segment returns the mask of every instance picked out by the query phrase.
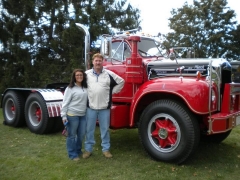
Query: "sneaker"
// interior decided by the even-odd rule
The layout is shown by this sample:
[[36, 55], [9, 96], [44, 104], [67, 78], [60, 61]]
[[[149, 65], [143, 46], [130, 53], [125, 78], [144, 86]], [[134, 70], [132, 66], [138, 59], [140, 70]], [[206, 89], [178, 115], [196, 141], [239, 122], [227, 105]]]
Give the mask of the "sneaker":
[[104, 153], [103, 151], [103, 155], [107, 158], [112, 158], [113, 156], [109, 151], [105, 151]]
[[83, 153], [82, 157], [85, 159], [90, 157], [91, 156], [91, 152], [86, 151], [86, 152]]
[[77, 158], [74, 158], [71, 160], [75, 161], [79, 161], [80, 160], [79, 157], [75, 157]]

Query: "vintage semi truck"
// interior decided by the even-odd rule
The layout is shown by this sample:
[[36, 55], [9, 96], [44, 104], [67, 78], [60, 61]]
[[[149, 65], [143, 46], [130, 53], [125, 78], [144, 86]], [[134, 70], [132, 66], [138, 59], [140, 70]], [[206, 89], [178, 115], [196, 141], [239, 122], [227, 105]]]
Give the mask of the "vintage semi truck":
[[[162, 44], [155, 38], [142, 35], [135, 32], [137, 30], [130, 30], [112, 35], [105, 34], [101, 36], [101, 44], [100, 51], [104, 56], [104, 68], [109, 69], [125, 79], [125, 84], [121, 92], [113, 96], [112, 100], [110, 128], [114, 129], [127, 128], [138, 128], [139, 137], [144, 149], [151, 158], [155, 160], [180, 164], [189, 158], [195, 151], [199, 144], [200, 139], [204, 139], [208, 141], [220, 143], [230, 134], [233, 128], [240, 124], [240, 83], [236, 83], [232, 81], [232, 71], [231, 64], [224, 59], [218, 58], [214, 59], [190, 58], [180, 58], [175, 52], [174, 48], [166, 51], [160, 48]], [[60, 117], [61, 108], [64, 90], [68, 84], [66, 83], [56, 83], [48, 85], [44, 89], [32, 88], [7, 88], [2, 95], [2, 100], [1, 105], [3, 112], [5, 124], [15, 127], [19, 126], [25, 122], [32, 133], [44, 134], [52, 131]], [[86, 26], [77, 23], [76, 25], [85, 33], [85, 64], [87, 69], [90, 58], [90, 35]]]

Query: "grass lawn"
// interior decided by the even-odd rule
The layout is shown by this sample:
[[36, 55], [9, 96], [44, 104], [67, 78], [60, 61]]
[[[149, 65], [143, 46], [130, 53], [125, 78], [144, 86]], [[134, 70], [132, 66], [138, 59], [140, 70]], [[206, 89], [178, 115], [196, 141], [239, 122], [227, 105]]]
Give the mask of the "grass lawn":
[[179, 179], [190, 180], [194, 179], [213, 180], [218, 179], [235, 180], [239, 179], [240, 163], [240, 127], [235, 128], [227, 139], [220, 144], [200, 143], [198, 150], [184, 165], [177, 165], [154, 161], [145, 153], [139, 141], [137, 129], [133, 129], [111, 130], [111, 151], [114, 157], [111, 159], [107, 159], [102, 156], [100, 142], [99, 130], [97, 127], [96, 136], [96, 143], [93, 154], [89, 159], [83, 159], [81, 158], [79, 162], [75, 162], [68, 159], [65, 144], [65, 137], [61, 135], [61, 132], [55, 134], [45, 135], [37, 135], [30, 132], [27, 127], [19, 128], [15, 128], [3, 125], [2, 109], [0, 109], [0, 180], [49, 180], [73, 180], [77, 179], [90, 180], [155, 180], [159, 179], [164, 180]]

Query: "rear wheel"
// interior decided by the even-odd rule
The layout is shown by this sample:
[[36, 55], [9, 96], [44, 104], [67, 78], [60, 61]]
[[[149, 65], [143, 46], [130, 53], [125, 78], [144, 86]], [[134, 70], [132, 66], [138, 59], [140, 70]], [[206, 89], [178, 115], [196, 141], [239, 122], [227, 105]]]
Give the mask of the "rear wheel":
[[144, 148], [149, 155], [154, 159], [159, 161], [172, 162], [179, 164], [183, 162], [194, 152], [197, 147], [199, 143], [199, 136], [200, 136], [198, 124], [197, 122], [190, 112], [181, 104], [177, 102], [170, 100], [159, 100], [152, 103], [146, 108], [142, 114], [140, 119], [139, 130], [139, 134], [141, 142]]
[[38, 134], [42, 134], [49, 133], [51, 130], [54, 122], [52, 118], [49, 118], [48, 113], [47, 107], [45, 102], [43, 98], [40, 94], [36, 93], [31, 93], [27, 99], [25, 106], [25, 117], [27, 125], [31, 132]]
[[24, 120], [24, 100], [20, 93], [18, 93], [14, 91], [8, 91], [4, 97], [3, 100], [3, 110], [4, 122], [7, 126], [8, 125], [15, 127], [18, 127], [24, 125], [25, 121]]

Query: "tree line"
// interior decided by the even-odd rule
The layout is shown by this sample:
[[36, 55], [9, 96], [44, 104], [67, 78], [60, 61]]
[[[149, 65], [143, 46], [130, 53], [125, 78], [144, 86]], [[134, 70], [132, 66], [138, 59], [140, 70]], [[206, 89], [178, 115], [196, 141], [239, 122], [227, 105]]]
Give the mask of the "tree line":
[[115, 2], [114, 0], [23, 0], [0, 0], [1, 11], [0, 18], [1, 25], [0, 30], [1, 35], [0, 40], [2, 46], [0, 54], [1, 63], [0, 80], [0, 88], [1, 92], [8, 87], [44, 87], [46, 84], [56, 82], [69, 82], [70, 74], [74, 68], [84, 68], [84, 33], [76, 27], [75, 23], [79, 23], [83, 24], [89, 28], [92, 46], [100, 34], [111, 34], [111, 27], [122, 30], [125, 28], [131, 28], [139, 26], [139, 10], [133, 7], [125, 0], [119, 0]]
[[202, 58], [221, 58], [219, 57], [227, 58], [229, 61], [234, 60], [240, 60], [240, 25], [236, 21], [236, 15], [234, 11], [228, 7], [228, 3], [227, 0], [193, 0], [193, 4], [189, 5], [190, 4], [186, 3], [181, 7], [177, 9], [173, 9], [171, 12], [172, 17], [169, 18], [169, 27], [174, 31], [169, 33], [165, 36], [166, 40], [164, 41], [164, 45], [169, 48], [174, 46], [191, 47], [194, 49], [194, 56]]
[[[7, 87], [37, 87], [42, 88], [47, 84], [57, 82], [69, 82], [70, 74], [74, 68], [84, 68], [84, 33], [77, 28], [75, 23], [80, 23], [86, 25], [89, 29], [91, 40], [92, 52], [96, 51], [96, 40], [103, 34], [113, 34], [112, 29], [124, 30], [138, 28], [141, 24], [140, 10], [134, 7], [126, 0], [39, 0], [0, 0], [0, 25], [0, 90], [1, 94]], [[165, 35], [163, 45], [168, 48], [176, 46], [186, 46], [194, 48], [196, 57], [220, 57], [224, 55], [226, 58], [239, 60], [240, 50], [239, 39], [240, 31], [240, 27], [235, 20], [235, 12], [228, 7], [226, 0], [194, 0], [192, 5], [185, 3], [179, 9], [172, 9], [171, 13], [172, 17], [169, 18], [169, 27], [173, 30]]]

